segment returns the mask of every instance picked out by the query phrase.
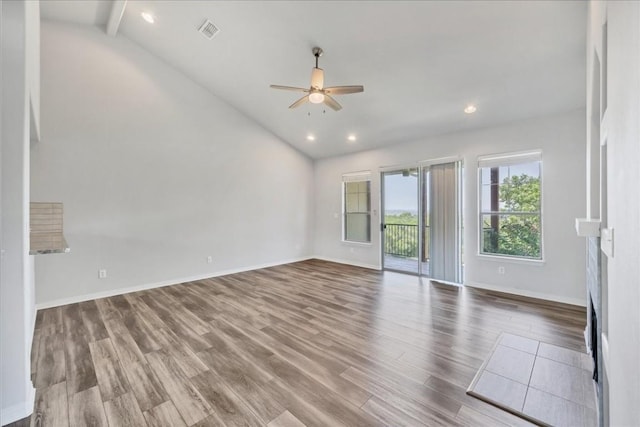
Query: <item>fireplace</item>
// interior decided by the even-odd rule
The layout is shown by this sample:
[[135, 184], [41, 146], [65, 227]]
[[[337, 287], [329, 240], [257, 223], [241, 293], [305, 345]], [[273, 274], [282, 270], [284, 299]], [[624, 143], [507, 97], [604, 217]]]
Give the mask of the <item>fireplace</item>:
[[598, 317], [595, 309], [594, 308], [593, 301], [590, 297], [589, 302], [589, 311], [588, 315], [590, 319], [590, 329], [589, 350], [591, 354], [593, 361], [593, 380], [597, 383], [599, 382], [599, 378], [598, 361], [599, 363], [598, 350], [599, 339], [598, 332]]

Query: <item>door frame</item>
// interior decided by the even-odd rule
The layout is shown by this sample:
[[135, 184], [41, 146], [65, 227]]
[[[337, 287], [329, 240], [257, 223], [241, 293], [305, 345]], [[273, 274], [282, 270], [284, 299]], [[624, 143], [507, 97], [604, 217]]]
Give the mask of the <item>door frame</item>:
[[[464, 277], [462, 255], [464, 251], [462, 234], [464, 230], [463, 219], [464, 199], [463, 201], [464, 189], [464, 158], [457, 156], [452, 156], [422, 161], [407, 165], [399, 165], [380, 168], [380, 239], [381, 269], [384, 271], [391, 271], [405, 274], [416, 275], [420, 277], [431, 277], [423, 273], [423, 264], [422, 260], [424, 253], [425, 242], [423, 241], [424, 237], [425, 218], [424, 211], [426, 208], [427, 199], [424, 187], [426, 185], [425, 172], [432, 166], [454, 162], [458, 163], [458, 184], [457, 189], [458, 211], [456, 217], [458, 225], [458, 236], [457, 236], [459, 248], [458, 263], [458, 275], [460, 282], [455, 284], [461, 285]], [[417, 273], [389, 268], [385, 266], [385, 232], [386, 227], [385, 220], [385, 197], [386, 193], [385, 182], [385, 174], [401, 172], [408, 169], [416, 169], [418, 173], [417, 197], [418, 215], [418, 264]], [[429, 251], [431, 254], [431, 241], [429, 241]]]
[[[411, 275], [422, 276], [422, 250], [423, 244], [422, 239], [423, 235], [422, 230], [423, 224], [422, 205], [421, 201], [422, 181], [421, 172], [422, 174], [422, 167], [418, 163], [404, 167], [397, 167], [387, 168], [380, 172], [380, 189], [381, 193], [380, 198], [380, 226], [379, 230], [381, 234], [380, 239], [381, 245], [380, 249], [381, 253], [381, 266], [383, 271], [392, 271]], [[418, 210], [418, 236], [417, 240], [418, 246], [417, 272], [389, 268], [385, 266], [385, 248], [386, 244], [385, 235], [386, 226], [385, 221], [385, 215], [386, 211], [385, 204], [385, 196], [386, 192], [385, 183], [385, 174], [401, 173], [405, 170], [410, 170], [414, 168], [417, 172], [417, 194], [416, 194]]]

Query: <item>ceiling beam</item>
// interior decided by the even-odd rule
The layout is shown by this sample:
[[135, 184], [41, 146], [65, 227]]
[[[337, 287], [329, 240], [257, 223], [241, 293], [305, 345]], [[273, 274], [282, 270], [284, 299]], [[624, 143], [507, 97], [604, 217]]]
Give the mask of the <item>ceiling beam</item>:
[[106, 27], [106, 31], [109, 36], [115, 36], [117, 33], [123, 15], [127, 4], [127, 0], [113, 0], [110, 15]]

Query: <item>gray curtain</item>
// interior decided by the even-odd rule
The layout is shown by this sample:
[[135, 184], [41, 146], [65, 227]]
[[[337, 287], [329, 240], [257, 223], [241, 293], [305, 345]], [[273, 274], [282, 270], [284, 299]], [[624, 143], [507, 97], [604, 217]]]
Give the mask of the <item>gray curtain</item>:
[[430, 183], [430, 231], [431, 235], [430, 248], [430, 277], [434, 279], [460, 283], [460, 226], [459, 161], [445, 164], [434, 165], [430, 167], [431, 178]]

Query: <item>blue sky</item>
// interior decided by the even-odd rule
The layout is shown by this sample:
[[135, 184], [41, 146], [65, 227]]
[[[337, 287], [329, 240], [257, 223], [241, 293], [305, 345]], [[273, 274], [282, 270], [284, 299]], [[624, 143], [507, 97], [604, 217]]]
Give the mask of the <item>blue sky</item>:
[[417, 212], [418, 208], [417, 195], [418, 181], [418, 177], [414, 176], [405, 177], [400, 174], [384, 175], [384, 185], [385, 193], [384, 208], [387, 210], [404, 210]]

